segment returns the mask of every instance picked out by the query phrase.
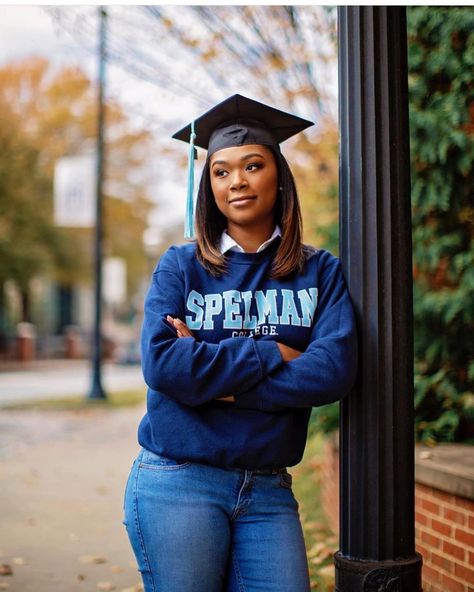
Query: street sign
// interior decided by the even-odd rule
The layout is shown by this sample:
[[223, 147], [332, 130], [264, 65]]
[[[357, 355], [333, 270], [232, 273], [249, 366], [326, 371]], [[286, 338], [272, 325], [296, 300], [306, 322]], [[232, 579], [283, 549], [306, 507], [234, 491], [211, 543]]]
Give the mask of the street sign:
[[54, 221], [57, 226], [74, 227], [95, 227], [95, 208], [97, 179], [96, 160], [94, 155], [65, 156], [56, 161], [54, 176]]
[[126, 266], [126, 262], [123, 258], [115, 257], [109, 257], [104, 259], [103, 274], [103, 291], [104, 301], [109, 304], [121, 304], [125, 302], [127, 293], [126, 278], [127, 267]]

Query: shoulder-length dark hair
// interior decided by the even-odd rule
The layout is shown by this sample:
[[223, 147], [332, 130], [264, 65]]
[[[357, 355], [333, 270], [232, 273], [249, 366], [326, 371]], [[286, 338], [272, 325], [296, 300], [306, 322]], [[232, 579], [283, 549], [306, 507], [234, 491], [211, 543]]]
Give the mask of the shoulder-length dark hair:
[[[280, 226], [282, 234], [281, 240], [274, 258], [271, 277], [279, 278], [295, 274], [302, 270], [305, 258], [304, 249], [302, 242], [302, 217], [294, 178], [287, 161], [280, 151], [269, 147], [274, 156], [278, 172], [278, 192], [275, 207], [275, 223]], [[196, 221], [197, 257], [201, 264], [213, 275], [217, 276], [226, 272], [226, 258], [219, 250], [220, 239], [223, 230], [227, 228], [227, 220], [217, 207], [211, 187], [209, 158], [205, 164], [201, 178], [198, 193], [196, 209]]]

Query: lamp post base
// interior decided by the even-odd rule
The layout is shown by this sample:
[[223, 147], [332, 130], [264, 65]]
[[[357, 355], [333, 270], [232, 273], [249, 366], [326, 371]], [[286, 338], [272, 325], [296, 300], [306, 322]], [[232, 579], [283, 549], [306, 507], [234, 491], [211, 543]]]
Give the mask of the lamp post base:
[[343, 556], [339, 551], [334, 554], [336, 573], [336, 579], [335, 592], [422, 592], [421, 570], [422, 564], [422, 557], [418, 552], [411, 558], [398, 560], [374, 561], [363, 561]]
[[88, 400], [106, 400], [107, 396], [102, 386], [100, 368], [94, 368], [93, 372], [92, 381], [91, 387], [88, 396]]

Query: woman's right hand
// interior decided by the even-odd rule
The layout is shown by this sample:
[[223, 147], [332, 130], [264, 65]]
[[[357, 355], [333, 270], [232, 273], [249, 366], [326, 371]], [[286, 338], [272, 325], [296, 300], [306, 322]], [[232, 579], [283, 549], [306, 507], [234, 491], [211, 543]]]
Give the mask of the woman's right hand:
[[299, 357], [302, 353], [300, 351], [285, 345], [277, 341], [277, 345], [282, 356], [284, 362], [288, 362], [293, 360]]
[[194, 337], [192, 331], [188, 328], [186, 324], [178, 318], [174, 318], [167, 314], [167, 320], [175, 329], [177, 333], [177, 338], [188, 337]]

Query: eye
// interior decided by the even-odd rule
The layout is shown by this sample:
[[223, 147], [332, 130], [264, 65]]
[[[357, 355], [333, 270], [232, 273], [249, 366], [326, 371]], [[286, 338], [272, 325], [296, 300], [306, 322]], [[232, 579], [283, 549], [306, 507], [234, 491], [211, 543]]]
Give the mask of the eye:
[[223, 169], [214, 169], [214, 176], [219, 177], [223, 177], [227, 175], [227, 171], [226, 171]]
[[250, 163], [246, 166], [246, 170], [250, 171], [254, 171], [259, 169], [263, 167], [262, 166], [260, 163]]

